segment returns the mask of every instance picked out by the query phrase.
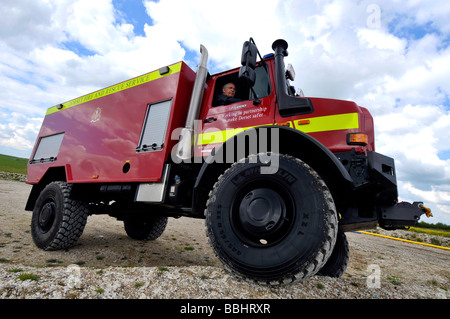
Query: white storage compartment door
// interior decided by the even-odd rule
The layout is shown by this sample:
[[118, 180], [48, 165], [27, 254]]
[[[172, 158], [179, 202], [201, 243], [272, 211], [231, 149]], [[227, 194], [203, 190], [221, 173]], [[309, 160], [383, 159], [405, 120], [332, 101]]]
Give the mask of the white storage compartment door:
[[56, 160], [64, 135], [64, 133], [57, 134], [43, 137], [41, 137], [38, 145], [32, 159], [32, 163], [36, 163], [47, 162]]
[[170, 112], [171, 108], [172, 100], [166, 100], [158, 103], [150, 104], [148, 107], [145, 121], [141, 136], [139, 145], [136, 150], [139, 152], [144, 151], [153, 151], [162, 150], [166, 134]]

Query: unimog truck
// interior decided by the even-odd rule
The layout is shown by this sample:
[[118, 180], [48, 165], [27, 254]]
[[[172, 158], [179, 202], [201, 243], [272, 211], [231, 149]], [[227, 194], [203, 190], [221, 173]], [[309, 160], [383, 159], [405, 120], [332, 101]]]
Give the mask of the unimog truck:
[[[175, 63], [146, 74], [51, 107], [47, 111], [28, 164], [28, 181], [32, 188], [25, 209], [32, 211], [31, 234], [36, 245], [45, 250], [67, 249], [73, 246], [82, 234], [89, 215], [106, 214], [123, 221], [127, 236], [137, 240], [155, 240], [163, 233], [169, 218], [204, 218], [210, 244], [225, 268], [242, 277], [262, 283], [279, 284], [307, 279], [318, 272], [324, 275], [338, 277], [344, 273], [349, 259], [349, 251], [345, 232], [373, 228], [395, 229], [415, 225], [422, 214], [432, 215], [422, 202], [399, 202], [394, 159], [376, 152], [373, 119], [368, 109], [350, 101], [305, 96], [291, 85], [296, 75], [291, 65], [285, 66], [288, 44], [284, 39], [273, 42], [273, 52], [262, 57], [254, 41], [251, 37], [243, 46], [240, 67], [212, 75], [207, 70], [208, 51], [200, 45], [201, 59], [195, 73], [185, 62]], [[235, 86], [233, 98], [219, 99], [226, 89]]]

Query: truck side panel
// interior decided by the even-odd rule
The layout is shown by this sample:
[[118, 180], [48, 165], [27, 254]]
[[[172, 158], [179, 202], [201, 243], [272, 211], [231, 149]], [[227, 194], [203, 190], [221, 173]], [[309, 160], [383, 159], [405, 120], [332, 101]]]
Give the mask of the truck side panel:
[[[33, 184], [38, 183], [50, 167], [65, 167], [67, 181], [71, 183], [114, 182], [138, 182], [142, 181], [155, 182], [160, 180], [163, 166], [176, 142], [171, 140], [171, 131], [178, 127], [183, 128], [195, 74], [185, 63], [182, 62], [169, 66], [169, 72], [161, 75], [156, 71], [62, 104], [62, 109], [49, 108], [28, 165], [28, 183]], [[45, 137], [57, 136], [64, 133], [56, 158], [48, 159], [34, 157], [40, 150], [39, 143], [45, 142]], [[168, 126], [165, 134], [160, 135], [162, 144], [154, 145], [142, 145], [141, 140], [144, 133], [147, 137], [152, 135], [148, 126], [157, 124], [159, 128]], [[158, 124], [158, 119], [149, 120], [148, 116], [158, 116], [167, 122]], [[168, 113], [164, 115], [163, 108], [167, 108]], [[144, 127], [147, 122], [147, 133]]]

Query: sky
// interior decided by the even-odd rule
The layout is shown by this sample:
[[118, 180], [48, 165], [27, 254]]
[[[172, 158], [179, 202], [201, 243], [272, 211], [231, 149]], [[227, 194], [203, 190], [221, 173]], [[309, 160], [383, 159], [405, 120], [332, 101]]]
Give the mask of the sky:
[[450, 223], [450, 19], [450, 0], [379, 0], [319, 0], [313, 1], [291, 0], [230, 0], [226, 1], [202, 0], [1, 0], [0, 5], [0, 120], [0, 153], [29, 158], [47, 108], [102, 88], [183, 60], [195, 71], [199, 60], [199, 48], [202, 43], [209, 51], [208, 67], [211, 74], [239, 66], [242, 44], [252, 36], [262, 54], [271, 53], [273, 41], [283, 37], [289, 44], [287, 62], [293, 64], [296, 71], [295, 87], [303, 89], [305, 96], [351, 100], [369, 109], [374, 118], [376, 151], [395, 159], [400, 201], [422, 201], [432, 209], [434, 217], [420, 219], [429, 223]]

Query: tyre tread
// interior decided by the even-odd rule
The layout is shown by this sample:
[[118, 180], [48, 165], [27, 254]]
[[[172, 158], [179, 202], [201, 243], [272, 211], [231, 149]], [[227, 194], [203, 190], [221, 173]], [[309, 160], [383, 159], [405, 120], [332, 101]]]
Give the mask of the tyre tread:
[[[222, 264], [226, 271], [242, 280], [262, 284], [274, 286], [303, 281], [311, 277], [321, 269], [332, 253], [336, 240], [338, 225], [337, 213], [331, 193], [323, 180], [312, 168], [302, 161], [289, 155], [281, 154], [277, 155], [290, 161], [294, 161], [298, 164], [307, 168], [310, 174], [312, 174], [320, 184], [320, 187], [326, 198], [330, 204], [327, 204], [329, 210], [324, 214], [328, 225], [330, 226], [328, 232], [327, 239], [307, 266], [299, 265], [296, 266], [297, 269], [295, 273], [281, 277], [276, 280], [266, 281], [253, 279], [239, 273], [227, 265], [229, 258], [222, 252], [213, 235], [209, 233], [209, 229], [208, 224], [209, 220], [208, 216], [210, 213], [208, 208], [216, 202], [216, 194], [220, 186], [224, 181], [224, 177], [236, 169], [238, 165], [246, 161], [245, 158], [234, 164], [222, 173], [209, 193], [209, 197], [206, 204], [205, 215], [206, 219], [205, 221], [208, 240], [218, 258], [223, 261]], [[250, 155], [249, 158], [253, 156], [260, 156], [259, 155]]]
[[72, 185], [61, 181], [57, 181], [49, 184], [45, 187], [53, 187], [53, 185], [57, 185], [60, 189], [63, 196], [63, 212], [62, 221], [56, 234], [52, 240], [44, 247], [39, 247], [49, 251], [67, 249], [74, 246], [83, 232], [86, 224], [89, 213], [88, 206], [87, 204], [81, 201], [71, 199], [70, 196]]

